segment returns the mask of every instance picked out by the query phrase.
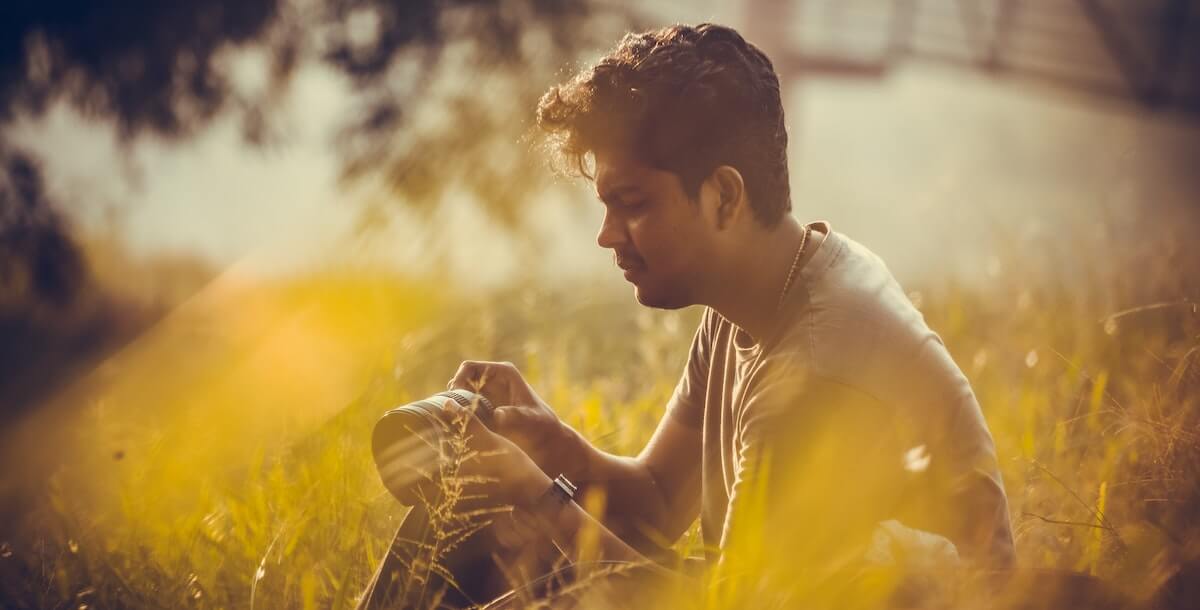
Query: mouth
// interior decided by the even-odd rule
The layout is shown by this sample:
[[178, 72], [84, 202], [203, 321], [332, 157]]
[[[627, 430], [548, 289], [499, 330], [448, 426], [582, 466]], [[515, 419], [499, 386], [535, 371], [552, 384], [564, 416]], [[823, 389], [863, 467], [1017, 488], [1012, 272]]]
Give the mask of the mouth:
[[632, 277], [643, 270], [645, 266], [642, 262], [632, 257], [623, 257], [615, 256], [615, 263], [624, 273], [625, 280], [631, 280]]
[[622, 255], [614, 250], [613, 255], [614, 263], [623, 270], [636, 269], [644, 267], [644, 262], [638, 256], [631, 254], [626, 254]]
[[646, 268], [646, 263], [642, 262], [642, 259], [635, 256], [620, 256], [614, 251], [612, 257], [614, 262], [620, 270], [625, 271], [625, 281], [634, 282], [634, 277]]

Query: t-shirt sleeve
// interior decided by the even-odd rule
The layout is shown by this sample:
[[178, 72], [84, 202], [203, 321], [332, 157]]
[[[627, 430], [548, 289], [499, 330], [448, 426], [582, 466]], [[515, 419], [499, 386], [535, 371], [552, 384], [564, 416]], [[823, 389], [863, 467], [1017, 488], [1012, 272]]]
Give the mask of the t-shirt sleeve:
[[667, 413], [690, 427], [698, 428], [702, 427], [710, 364], [712, 310], [706, 308], [694, 335], [681, 376], [667, 405]]

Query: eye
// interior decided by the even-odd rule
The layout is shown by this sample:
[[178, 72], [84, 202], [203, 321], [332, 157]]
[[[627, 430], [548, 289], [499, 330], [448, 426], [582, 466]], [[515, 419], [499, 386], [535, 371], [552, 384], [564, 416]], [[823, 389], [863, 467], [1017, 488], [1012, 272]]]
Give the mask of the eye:
[[623, 208], [630, 210], [636, 210], [644, 207], [648, 204], [647, 200], [640, 199], [638, 200], [634, 200], [624, 203]]

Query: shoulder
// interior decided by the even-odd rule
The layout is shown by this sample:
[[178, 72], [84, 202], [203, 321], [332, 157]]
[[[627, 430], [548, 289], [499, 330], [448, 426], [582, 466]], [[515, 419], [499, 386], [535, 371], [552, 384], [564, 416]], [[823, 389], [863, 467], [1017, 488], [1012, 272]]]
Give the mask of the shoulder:
[[842, 234], [834, 234], [843, 247], [824, 272], [805, 285], [810, 302], [815, 305], [814, 314], [828, 314], [822, 321], [830, 323], [829, 330], [833, 331], [843, 329], [831, 318], [840, 317], [858, 324], [866, 323], [875, 326], [894, 325], [904, 327], [924, 327], [923, 317], [915, 308], [882, 258], [866, 246]]
[[909, 426], [944, 430], [957, 426], [965, 426], [959, 437], [983, 438], [984, 427], [978, 403], [968, 381], [938, 334], [933, 331], [880, 258], [864, 246], [841, 235], [844, 245], [843, 252], [816, 281], [806, 285], [810, 305], [800, 326], [792, 328], [793, 344], [802, 343], [808, 352], [807, 360], [818, 377], [844, 384], [893, 407]]
[[915, 351], [927, 341], [940, 341], [927, 325], [883, 260], [866, 246], [840, 233], [833, 232], [834, 245], [827, 264], [802, 285], [806, 299], [803, 311], [787, 329], [779, 345], [785, 360], [797, 360], [797, 351], [823, 377], [866, 389], [872, 370], [892, 364]]

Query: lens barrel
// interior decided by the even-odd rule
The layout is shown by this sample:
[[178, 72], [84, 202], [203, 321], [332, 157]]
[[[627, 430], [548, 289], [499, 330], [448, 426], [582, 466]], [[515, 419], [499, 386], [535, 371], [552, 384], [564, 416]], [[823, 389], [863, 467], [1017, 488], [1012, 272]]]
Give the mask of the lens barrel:
[[372, 449], [377, 468], [385, 486], [398, 500], [407, 505], [416, 505], [420, 500], [422, 487], [428, 492], [434, 492], [440, 465], [450, 449], [446, 445], [446, 426], [440, 415], [445, 401], [449, 399], [468, 409], [474, 409], [475, 415], [486, 425], [491, 427], [493, 406], [484, 396], [467, 390], [453, 389], [389, 410], [378, 421], [372, 434]]

